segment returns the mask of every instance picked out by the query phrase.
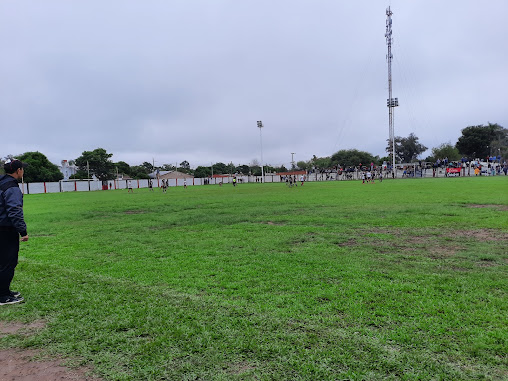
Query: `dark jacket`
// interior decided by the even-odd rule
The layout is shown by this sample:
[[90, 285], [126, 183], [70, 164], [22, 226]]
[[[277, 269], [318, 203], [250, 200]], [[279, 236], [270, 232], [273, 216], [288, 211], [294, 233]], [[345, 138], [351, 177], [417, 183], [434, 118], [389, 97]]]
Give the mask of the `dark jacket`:
[[0, 228], [13, 228], [22, 236], [27, 236], [27, 229], [23, 213], [23, 195], [19, 187], [17, 180], [8, 175], [0, 176]]

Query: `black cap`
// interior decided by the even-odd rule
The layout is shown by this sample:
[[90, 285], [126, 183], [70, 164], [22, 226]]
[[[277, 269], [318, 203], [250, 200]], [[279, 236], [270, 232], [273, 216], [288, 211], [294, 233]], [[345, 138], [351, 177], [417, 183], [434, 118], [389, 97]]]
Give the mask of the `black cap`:
[[4, 164], [4, 169], [6, 173], [11, 174], [17, 171], [17, 169], [24, 168], [25, 168], [29, 165], [27, 163], [23, 163], [19, 160], [15, 159], [8, 159]]

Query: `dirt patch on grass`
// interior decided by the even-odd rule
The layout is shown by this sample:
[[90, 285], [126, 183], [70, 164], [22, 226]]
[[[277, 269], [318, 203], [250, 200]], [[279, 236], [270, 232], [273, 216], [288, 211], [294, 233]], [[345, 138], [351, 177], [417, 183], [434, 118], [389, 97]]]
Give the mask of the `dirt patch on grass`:
[[267, 222], [262, 222], [262, 224], [272, 225], [279, 226], [284, 226], [285, 224], [280, 222], [266, 221]]
[[[0, 380], [11, 381], [30, 381], [34, 380], [41, 381], [100, 381], [100, 379], [89, 375], [91, 369], [85, 368], [70, 369], [63, 365], [64, 360], [60, 359], [42, 359], [42, 351], [31, 349], [5, 349], [0, 351]], [[37, 321], [32, 323], [26, 324], [15, 322], [0, 322], [0, 337], [16, 334], [30, 335], [46, 327], [46, 323], [42, 321]]]
[[463, 246], [455, 245], [449, 245], [445, 246], [432, 246], [428, 248], [428, 256], [433, 259], [441, 259], [454, 256], [455, 254], [464, 249], [464, 247]]
[[[363, 231], [359, 234], [367, 240], [372, 238], [372, 234], [388, 234], [393, 236], [396, 238], [396, 242], [403, 242], [406, 244], [425, 244], [431, 242], [439, 242], [439, 244], [449, 246], [448, 244], [454, 241], [460, 245], [460, 241], [466, 239], [470, 239], [482, 241], [508, 241], [508, 232], [505, 232], [498, 229], [483, 229], [439, 230], [417, 231], [406, 229], [394, 229], [381, 228], [368, 231]], [[444, 243], [439, 240], [444, 238], [450, 241]]]
[[378, 252], [383, 254], [392, 253], [403, 253], [407, 255], [419, 255], [423, 252], [430, 258], [435, 259], [439, 259], [452, 256], [456, 253], [465, 248], [457, 242], [443, 242], [442, 238], [447, 236], [447, 232], [443, 232], [438, 234], [434, 231], [423, 231], [411, 229], [383, 228], [375, 228], [367, 231], [365, 230], [360, 233], [362, 237], [361, 240], [373, 247]]
[[34, 380], [39, 381], [97, 381], [100, 379], [87, 376], [88, 370], [78, 369], [70, 369], [62, 366], [62, 360], [35, 360], [41, 354], [38, 350], [32, 350], [9, 349], [7, 350], [0, 350], [0, 361], [2, 365], [0, 368], [0, 380], [19, 381], [30, 381]]
[[395, 244], [379, 246], [375, 246], [375, 250], [379, 253], [383, 254], [400, 253], [411, 256], [416, 256], [424, 254], [431, 259], [441, 259], [453, 256], [464, 247], [455, 245], [451, 246], [443, 246], [436, 242], [433, 242], [420, 245], [415, 245], [415, 243], [410, 242], [406, 242], [402, 244]]
[[29, 335], [34, 333], [39, 330], [46, 328], [46, 323], [43, 321], [37, 321], [27, 324], [20, 323], [16, 322], [4, 322], [0, 321], [0, 337], [12, 334], [20, 334]]
[[357, 240], [353, 238], [351, 238], [346, 241], [340, 242], [337, 243], [337, 246], [341, 247], [345, 247], [356, 246], [357, 244]]
[[235, 364], [231, 364], [228, 370], [228, 373], [234, 375], [239, 375], [250, 372], [255, 371], [256, 367], [246, 362], [242, 362]]
[[141, 210], [127, 210], [123, 212], [126, 214], [142, 214], [146, 212], [142, 210]]
[[508, 241], [508, 232], [505, 232], [493, 229], [476, 229], [474, 230], [465, 230], [457, 231], [453, 232], [453, 235], [464, 238], [468, 239], [472, 239], [482, 241]]
[[481, 261], [476, 263], [476, 265], [479, 267], [487, 268], [490, 267], [494, 267], [498, 266], [498, 263], [491, 261], [493, 262], [485, 261]]
[[[382, 253], [389, 253], [402, 252], [409, 255], [416, 254], [425, 253], [429, 258], [438, 259], [450, 257], [461, 251], [465, 250], [471, 241], [479, 242], [508, 243], [508, 232], [502, 231], [498, 229], [463, 229], [459, 230], [443, 229], [429, 229], [419, 230], [399, 228], [376, 228], [369, 230], [362, 230], [358, 233], [360, 237], [357, 241], [374, 247], [377, 252]], [[351, 245], [357, 243], [350, 240]], [[339, 246], [346, 246], [344, 243]]]
[[492, 208], [496, 209], [500, 211], [508, 211], [508, 205], [496, 204], [467, 204], [466, 207], [471, 208]]

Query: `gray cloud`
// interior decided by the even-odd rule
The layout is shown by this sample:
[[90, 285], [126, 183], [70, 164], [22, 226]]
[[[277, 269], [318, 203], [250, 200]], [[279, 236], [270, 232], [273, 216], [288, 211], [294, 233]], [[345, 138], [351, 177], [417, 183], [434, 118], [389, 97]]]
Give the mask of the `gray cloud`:
[[135, 164], [154, 159], [158, 164], [188, 161], [194, 166], [218, 161], [245, 164], [260, 158], [260, 141], [256, 121], [263, 120], [263, 154], [265, 162], [275, 165], [288, 164], [294, 151], [296, 160], [308, 160], [312, 155], [325, 156], [344, 148], [357, 148], [383, 156], [388, 133], [386, 48], [384, 36], [386, 6], [391, 5], [393, 12], [394, 45], [393, 88], [401, 103], [395, 114], [395, 133], [404, 137], [413, 131], [428, 148], [457, 140], [461, 129], [469, 125], [496, 122], [508, 128], [508, 115], [505, 95], [508, 82], [507, 52], [504, 40], [508, 33], [505, 17], [508, 12], [508, 2], [492, 0], [481, 4], [471, 1], [390, 1], [385, 4], [372, 0], [345, 3], [328, 0], [310, 1], [225, 1], [80, 1], [0, 2], [0, 46], [3, 58], [0, 62], [0, 129], [22, 131], [22, 138], [5, 141], [0, 156], [39, 149], [54, 162], [78, 157], [82, 151], [102, 147], [114, 154], [113, 159]]

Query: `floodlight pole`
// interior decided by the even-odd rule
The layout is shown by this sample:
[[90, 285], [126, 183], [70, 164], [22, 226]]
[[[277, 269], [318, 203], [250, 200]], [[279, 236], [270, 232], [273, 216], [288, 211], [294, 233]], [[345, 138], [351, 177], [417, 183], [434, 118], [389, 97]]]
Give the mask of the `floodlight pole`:
[[261, 133], [263, 126], [262, 121], [257, 121], [257, 127], [259, 128], [260, 132], [260, 138], [261, 156], [261, 160], [262, 178], [262, 183], [264, 183], [265, 182], [264, 173], [263, 157], [262, 140], [262, 133]]
[[295, 168], [294, 159], [294, 154], [296, 153], [292, 152], [291, 151], [292, 159], [291, 161], [292, 167], [293, 170]]
[[394, 107], [398, 107], [398, 98], [392, 98], [392, 74], [391, 67], [393, 56], [391, 50], [393, 40], [391, 27], [392, 25], [392, 21], [391, 17], [393, 13], [389, 6], [386, 11], [387, 18], [386, 23], [386, 31], [385, 35], [388, 48], [387, 58], [388, 64], [388, 80], [389, 96], [387, 100], [387, 106], [389, 110], [389, 139], [391, 143], [392, 147], [392, 170], [395, 174], [395, 152], [394, 129]]

